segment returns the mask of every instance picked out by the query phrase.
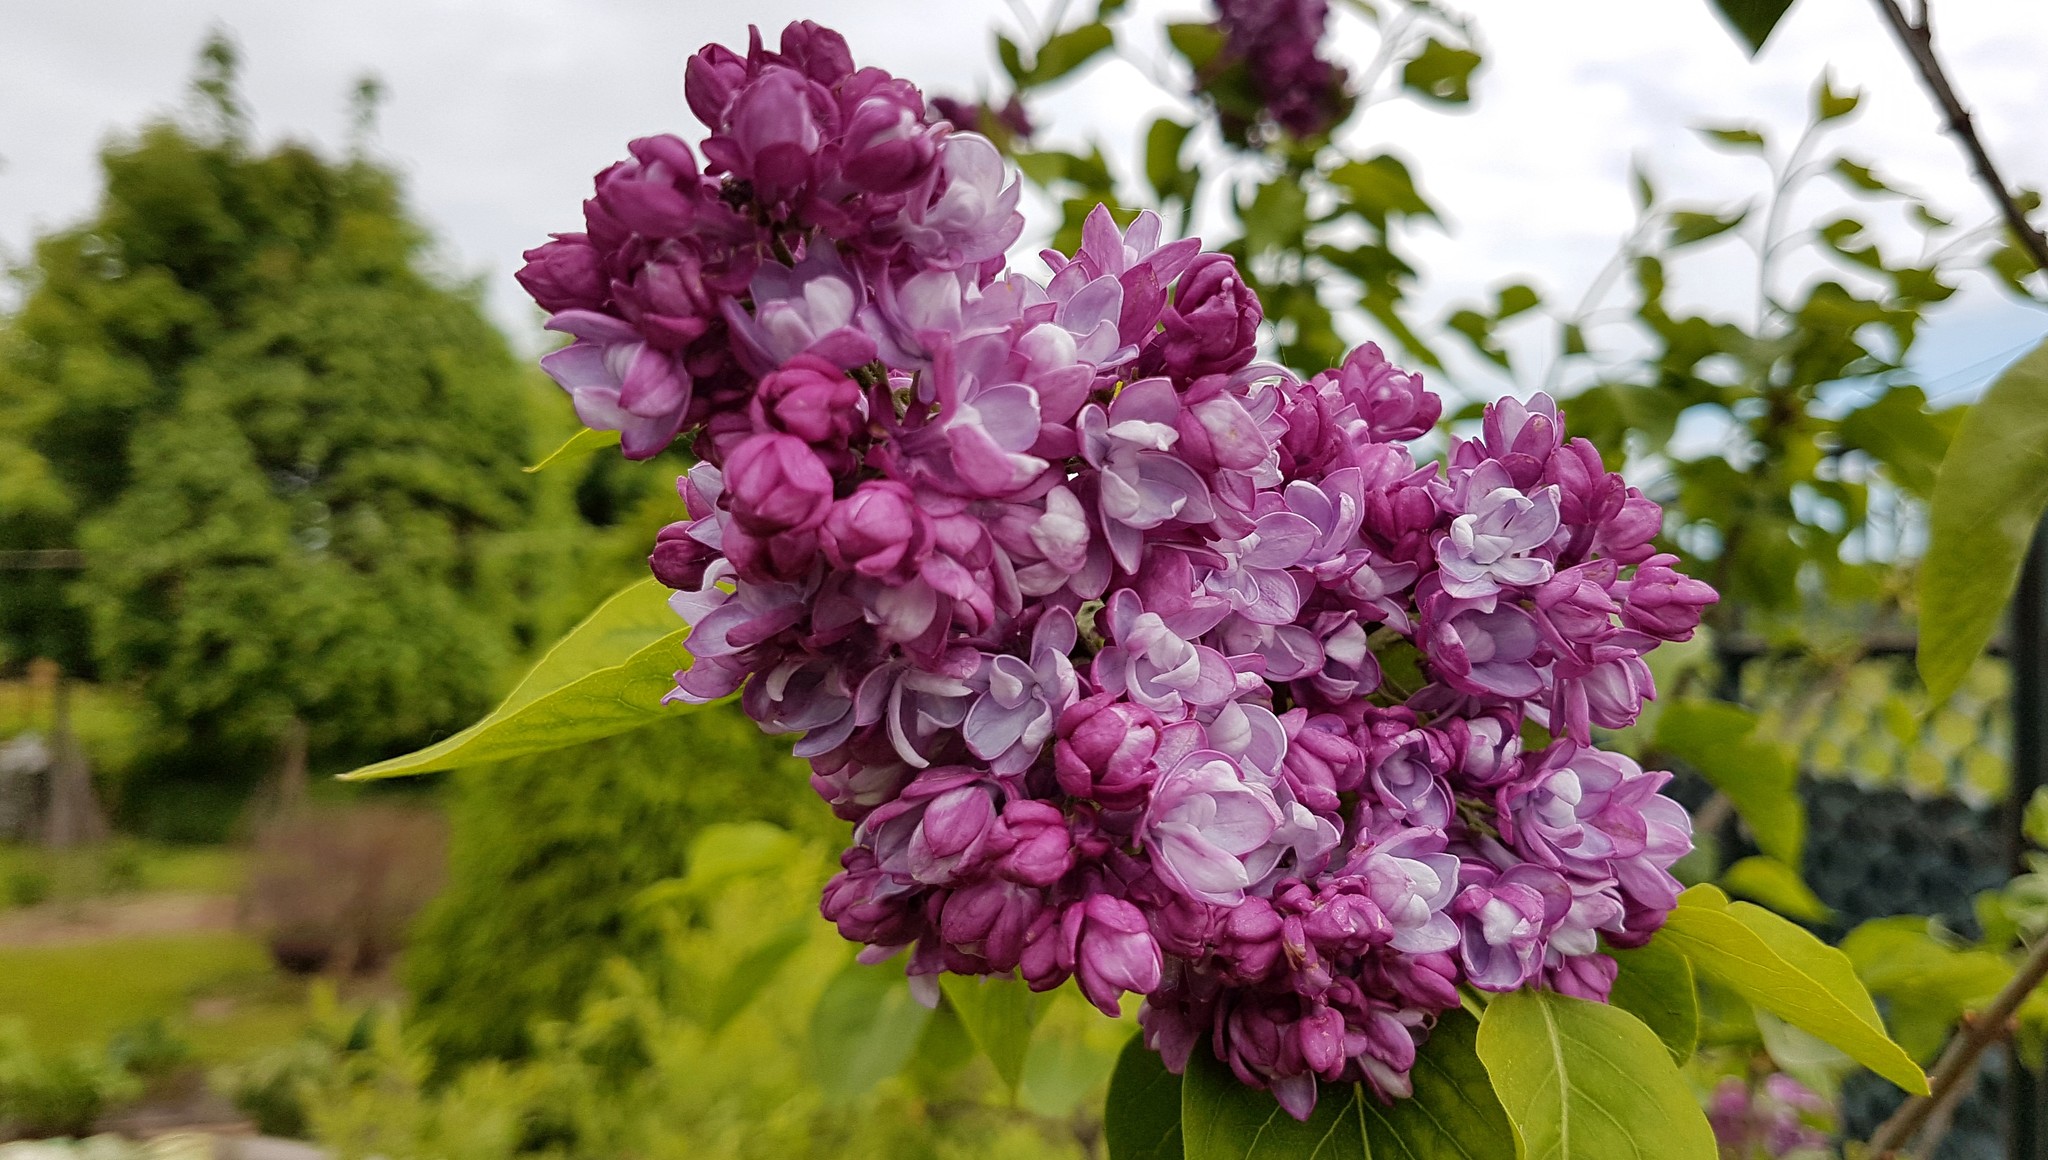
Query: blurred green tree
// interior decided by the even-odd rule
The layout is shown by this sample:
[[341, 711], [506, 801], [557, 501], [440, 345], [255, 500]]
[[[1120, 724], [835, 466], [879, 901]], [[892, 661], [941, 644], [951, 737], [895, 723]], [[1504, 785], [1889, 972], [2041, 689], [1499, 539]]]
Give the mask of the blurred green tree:
[[790, 754], [786, 738], [765, 736], [735, 705], [724, 705], [589, 745], [457, 773], [449, 800], [453, 834], [448, 888], [421, 919], [404, 967], [414, 1005], [412, 1027], [442, 1070], [483, 1058], [518, 1058], [531, 1052], [536, 1021], [575, 1017], [610, 959], [620, 956], [658, 974], [663, 950], [661, 931], [638, 902], [649, 886], [682, 876], [691, 836], [706, 823], [763, 819], [806, 836], [845, 841], [845, 826], [822, 809], [807, 785], [807, 766]]
[[[539, 390], [480, 311], [476, 288], [454, 285], [429, 270], [429, 234], [408, 215], [396, 176], [359, 146], [371, 105], [358, 93], [358, 148], [336, 160], [294, 142], [263, 149], [250, 141], [231, 42], [217, 33], [202, 50], [190, 115], [155, 123], [104, 148], [102, 204], [88, 221], [42, 238], [21, 270], [22, 306], [0, 331], [0, 550], [84, 551], [79, 579], [57, 570], [0, 570], [0, 656], [53, 656], [71, 670], [138, 682], [191, 752], [252, 754], [303, 737], [316, 757], [359, 758], [419, 739], [477, 713], [534, 632], [521, 615], [553, 570], [534, 566], [531, 527], [536, 489], [522, 473]], [[544, 505], [579, 528], [563, 483], [561, 502]]]

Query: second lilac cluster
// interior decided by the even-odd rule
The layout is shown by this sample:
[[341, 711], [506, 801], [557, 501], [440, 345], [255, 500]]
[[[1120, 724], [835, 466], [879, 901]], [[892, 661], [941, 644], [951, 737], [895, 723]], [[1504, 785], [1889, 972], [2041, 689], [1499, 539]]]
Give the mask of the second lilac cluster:
[[[1223, 36], [1222, 50], [1197, 79], [1197, 88], [1212, 89], [1223, 72], [1236, 72], [1256, 99], [1259, 117], [1298, 139], [1311, 139], [1332, 131], [1350, 112], [1353, 105], [1344, 68], [1320, 55], [1329, 17], [1327, 0], [1215, 0], [1216, 28]], [[1242, 138], [1251, 126], [1242, 122], [1246, 112], [1225, 98], [1218, 105], [1226, 130], [1235, 138]]]
[[1408, 445], [1440, 420], [1440, 401], [1370, 344], [1309, 379], [1254, 358], [1262, 309], [1229, 257], [1097, 209], [1075, 254], [1047, 253], [1043, 280], [1007, 269], [1002, 252], [1021, 230], [1015, 181], [987, 141], [930, 120], [914, 87], [851, 61], [836, 34], [794, 24], [777, 51], [706, 49], [689, 63], [689, 102], [710, 130], [702, 164], [674, 137], [638, 142], [586, 205], [587, 228], [534, 251], [523, 279], [576, 342], [544, 360], [590, 424], [622, 429], [628, 455], [650, 455], [689, 432], [699, 459], [680, 483], [688, 517], [661, 532], [651, 563], [692, 629], [674, 697], [702, 703], [734, 694], [765, 730], [793, 735], [823, 798], [856, 828], [822, 909], [875, 962], [906, 952], [913, 981], [934, 994], [937, 972], [1016, 973], [1040, 990], [1071, 981], [1106, 1012], [1141, 994], [1146, 1038], [1177, 1071], [1200, 1046], [1305, 1118], [1322, 1081], [1365, 1081], [1386, 1099], [1406, 1095], [1417, 1046], [1465, 985], [1495, 992], [1535, 985], [1602, 1000], [1615, 974], [1606, 947], [1639, 946], [1676, 902], [1669, 867], [1690, 848], [1687, 814], [1658, 792], [1668, 777], [1593, 746], [1592, 728], [1626, 726], [1653, 692], [1645, 652], [1691, 634], [1713, 593], [1652, 548], [1661, 513], [1566, 430], [1548, 398], [1501, 402], [1439, 462], [1417, 462]]

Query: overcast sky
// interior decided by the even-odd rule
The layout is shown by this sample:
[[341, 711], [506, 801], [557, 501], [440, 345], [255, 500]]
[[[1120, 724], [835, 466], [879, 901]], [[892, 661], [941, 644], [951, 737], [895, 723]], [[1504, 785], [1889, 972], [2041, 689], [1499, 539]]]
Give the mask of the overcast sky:
[[[181, 101], [196, 49], [212, 24], [228, 27], [244, 49], [244, 88], [262, 136], [296, 135], [339, 147], [347, 133], [346, 97], [356, 77], [374, 72], [389, 88], [376, 146], [406, 174], [415, 207], [440, 234], [454, 268], [486, 279], [495, 316], [531, 346], [536, 320], [510, 278], [520, 252], [554, 230], [573, 229], [592, 174], [622, 154], [626, 139], [653, 132], [699, 133], [681, 99], [681, 63], [706, 40], [743, 41], [748, 19], [772, 33], [788, 20], [809, 17], [842, 29], [862, 62], [878, 64], [936, 91], [973, 92], [994, 86], [990, 27], [1016, 24], [1002, 0], [755, 0], [754, 4], [680, 0], [0, 0], [0, 248], [18, 260], [34, 235], [87, 213], [97, 190], [94, 151], [105, 138]], [[1451, 226], [1409, 239], [1429, 274], [1428, 302], [1445, 304], [1525, 276], [1561, 299], [1574, 300], [1632, 222], [1629, 159], [1645, 158], [1662, 191], [1739, 202], [1764, 182], [1755, 162], [1706, 149], [1691, 126], [1750, 122], [1789, 141], [1804, 117], [1814, 79], [1832, 67], [1839, 87], [1866, 89], [1865, 109], [1843, 135], [1844, 147], [1969, 221], [1990, 211], [1867, 0], [1801, 0], [1761, 59], [1750, 63], [1700, 0], [1465, 0], [1487, 51], [1471, 112], [1452, 114], [1395, 103], [1369, 109], [1353, 129], [1358, 141], [1407, 157]], [[1938, 41], [1991, 149], [2019, 184], [2048, 186], [2048, 4], [2035, 0], [1935, 0]], [[1932, 391], [1964, 392], [2048, 329], [2048, 317], [1976, 287], [1950, 306], [1928, 333], [1918, 360]], [[1145, 123], [1173, 102], [1137, 69], [1112, 64], [1048, 95], [1036, 110], [1058, 140], [1098, 134], [1112, 151], [1133, 149]], [[1744, 277], [1733, 254], [1703, 261], [1690, 286], [1697, 295], [1732, 302]], [[1357, 60], [1371, 51], [1365, 26], [1340, 21], [1339, 50]], [[1138, 24], [1193, 5], [1137, 0]], [[1819, 192], [1797, 212], [1817, 216], [1833, 193]]]

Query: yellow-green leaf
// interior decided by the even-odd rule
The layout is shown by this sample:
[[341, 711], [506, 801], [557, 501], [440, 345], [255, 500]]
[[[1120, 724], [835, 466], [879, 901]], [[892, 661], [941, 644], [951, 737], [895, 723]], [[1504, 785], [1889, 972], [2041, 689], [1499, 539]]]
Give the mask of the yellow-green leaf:
[[1701, 884], [1684, 892], [1657, 939], [1688, 957], [1696, 969], [1736, 991], [1753, 1004], [1831, 1044], [1856, 1061], [1913, 1094], [1927, 1094], [1926, 1075], [1887, 1033], [1870, 997], [1846, 956], [1797, 926], [1755, 905], [1731, 901], [1717, 888]]
[[2048, 343], [2043, 343], [2009, 367], [1968, 412], [1941, 462], [1930, 505], [1930, 542], [1919, 576], [1920, 625], [1917, 664], [1933, 705], [1943, 704], [1954, 693], [1997, 626], [2016, 587], [2024, 556], [2048, 503]]
[[1478, 1032], [1476, 1049], [1518, 1139], [1521, 1160], [1715, 1160], [1718, 1154], [1714, 1136], [1688, 1083], [1656, 1035], [1626, 1010], [1546, 991], [1520, 991], [1499, 996], [1490, 1001]]
[[1700, 1015], [1697, 989], [1690, 961], [1659, 938], [1640, 948], [1610, 952], [1619, 966], [1609, 1002], [1639, 1018], [1665, 1045], [1675, 1062], [1683, 1063], [1693, 1055], [1698, 1041]]
[[576, 433], [538, 462], [522, 470], [528, 473], [534, 473], [559, 463], [577, 460], [604, 448], [617, 445], [622, 437], [619, 431], [584, 428]]
[[689, 665], [683, 642], [688, 630], [667, 606], [668, 590], [650, 578], [633, 584], [612, 597], [555, 644], [494, 711], [461, 732], [413, 753], [365, 766], [343, 776], [352, 780], [377, 779], [471, 766], [557, 749], [626, 732], [687, 710], [687, 706], [663, 706], [660, 701], [673, 685], [674, 672]]
[[1014, 1097], [1022, 1078], [1034, 1031], [1049, 999], [1032, 992], [1024, 982], [1013, 978], [993, 976], [967, 976], [944, 973], [939, 978], [941, 988], [972, 1041], [989, 1058], [998, 1075]]

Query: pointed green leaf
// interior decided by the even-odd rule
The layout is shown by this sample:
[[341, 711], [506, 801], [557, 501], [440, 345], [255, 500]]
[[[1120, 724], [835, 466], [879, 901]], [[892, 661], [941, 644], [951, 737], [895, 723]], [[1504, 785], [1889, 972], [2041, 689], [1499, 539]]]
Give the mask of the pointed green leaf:
[[1141, 1035], [1133, 1035], [1122, 1050], [1112, 1076], [1104, 1112], [1104, 1134], [1109, 1160], [1183, 1160], [1181, 1078], [1168, 1071], [1157, 1053], [1146, 1046]]
[[1824, 922], [1832, 915], [1831, 910], [1807, 885], [1795, 869], [1769, 855], [1755, 855], [1738, 861], [1721, 874], [1720, 885], [1730, 893], [1757, 902], [1782, 915], [1809, 922]]
[[1698, 971], [1732, 988], [1749, 1001], [1845, 1052], [1849, 1057], [1913, 1094], [1927, 1094], [1927, 1079], [1904, 1050], [1888, 1036], [1872, 1000], [1844, 954], [1791, 923], [1755, 905], [1730, 901], [1718, 888], [1703, 885], [1687, 889], [1656, 939], [1687, 956]]
[[622, 437], [620, 431], [583, 428], [538, 462], [521, 470], [527, 473], [535, 473], [554, 465], [579, 460], [603, 448], [617, 445]]
[[1432, 100], [1449, 104], [1462, 104], [1470, 101], [1470, 75], [1483, 62], [1480, 55], [1467, 49], [1450, 46], [1432, 37], [1427, 40], [1422, 50], [1403, 67], [1402, 80], [1406, 87]]
[[1497, 996], [1488, 1006], [1477, 1036], [1477, 1050], [1519, 1140], [1522, 1160], [1715, 1160], [1718, 1154], [1714, 1136], [1688, 1084], [1655, 1034], [1624, 1010], [1551, 992], [1523, 991]]
[[1746, 218], [1748, 210], [1746, 206], [1727, 215], [1688, 211], [1675, 211], [1670, 216], [1669, 247], [1676, 248], [1713, 238], [1739, 226]]
[[1759, 51], [1792, 5], [1793, 0], [1713, 0], [1714, 6], [1746, 46], [1753, 57]]
[[1513, 1131], [1475, 1046], [1480, 1021], [1461, 1008], [1444, 1013], [1420, 1049], [1412, 1073], [1413, 1095], [1385, 1106], [1360, 1087], [1353, 1096], [1367, 1122], [1367, 1132], [1374, 1160], [1516, 1160]]
[[342, 776], [349, 780], [367, 780], [478, 765], [566, 747], [626, 732], [684, 711], [688, 707], [664, 707], [660, 701], [673, 685], [674, 671], [689, 665], [683, 642], [688, 630], [667, 606], [668, 590], [650, 577], [619, 592], [558, 641], [494, 711], [461, 732], [416, 752], [368, 765]]
[[[1041, 1023], [1031, 1039], [1017, 1093], [1017, 1105], [1032, 1113], [1054, 1119], [1067, 1119], [1093, 1095], [1102, 1090], [1118, 1064], [1123, 1046], [1113, 1037], [1118, 1025], [1105, 1023], [1090, 1006], [1081, 1023], [1069, 1019]], [[1076, 991], [1068, 990], [1045, 996], [1048, 1001], [1062, 997], [1078, 1008], [1085, 1004]]]
[[1619, 967], [1609, 1002], [1637, 1017], [1658, 1036], [1678, 1064], [1689, 1060], [1697, 1047], [1700, 1018], [1697, 988], [1690, 961], [1667, 944], [1655, 939], [1641, 948], [1609, 952]]
[[1182, 1088], [1182, 1123], [1188, 1160], [1515, 1160], [1514, 1135], [1474, 1045], [1479, 1025], [1466, 1011], [1455, 1010], [1445, 1013], [1420, 1050], [1412, 1074], [1414, 1095], [1387, 1105], [1361, 1084], [1320, 1085], [1316, 1108], [1308, 1122], [1295, 1121], [1268, 1093], [1241, 1085], [1229, 1068], [1198, 1047]]
[[1021, 1080], [1033, 1032], [1044, 1011], [1045, 1000], [1019, 979], [996, 976], [964, 976], [947, 973], [940, 975], [940, 987], [976, 1046], [988, 1057], [1013, 1097]]
[[1698, 130], [1712, 142], [1735, 149], [1753, 149], [1761, 152], [1765, 146], [1765, 139], [1757, 129], [1746, 127], [1703, 127]]
[[1112, 46], [1113, 34], [1107, 26], [1098, 22], [1087, 24], [1054, 36], [1039, 48], [1032, 66], [1017, 82], [1020, 89], [1044, 85], [1061, 78], [1076, 70], [1096, 55]]
[[1182, 1123], [1186, 1160], [1371, 1160], [1364, 1122], [1347, 1088], [1324, 1089], [1308, 1122], [1297, 1121], [1277, 1103], [1272, 1093], [1242, 1085], [1228, 1066], [1214, 1059], [1205, 1043], [1197, 1043], [1182, 1081]]
[[1917, 664], [1933, 705], [1946, 703], [1983, 650], [2012, 596], [2029, 543], [2048, 505], [2048, 343], [2043, 343], [2009, 367], [1968, 412], [1941, 462], [1930, 507], [1930, 542], [1919, 577], [1920, 634]]
[[828, 1100], [843, 1101], [855, 1098], [905, 1067], [933, 1013], [912, 997], [900, 959], [877, 966], [851, 962], [828, 984], [813, 1012], [807, 1058], [811, 1077]]
[[1861, 94], [1855, 91], [1837, 92], [1832, 85], [1832, 76], [1824, 75], [1814, 93], [1814, 112], [1817, 121], [1827, 121], [1841, 118], [1853, 112], [1860, 105]]
[[1788, 747], [1757, 735], [1754, 715], [1725, 701], [1683, 700], [1666, 705], [1659, 716], [1654, 747], [1660, 754], [1682, 760], [1728, 797], [1755, 837], [1759, 848], [1790, 865], [1800, 865], [1805, 829], [1804, 806], [1797, 793], [1797, 766]]
[[1176, 196], [1188, 201], [1192, 193], [1193, 175], [1182, 166], [1180, 159], [1182, 148], [1192, 128], [1166, 118], [1154, 120], [1147, 133], [1145, 153], [1145, 170], [1147, 178], [1157, 197], [1163, 201]]
[[714, 1035], [750, 1004], [774, 978], [781, 969], [808, 940], [815, 928], [815, 920], [805, 915], [786, 924], [766, 940], [739, 957], [704, 998], [700, 1016], [707, 1029]]

